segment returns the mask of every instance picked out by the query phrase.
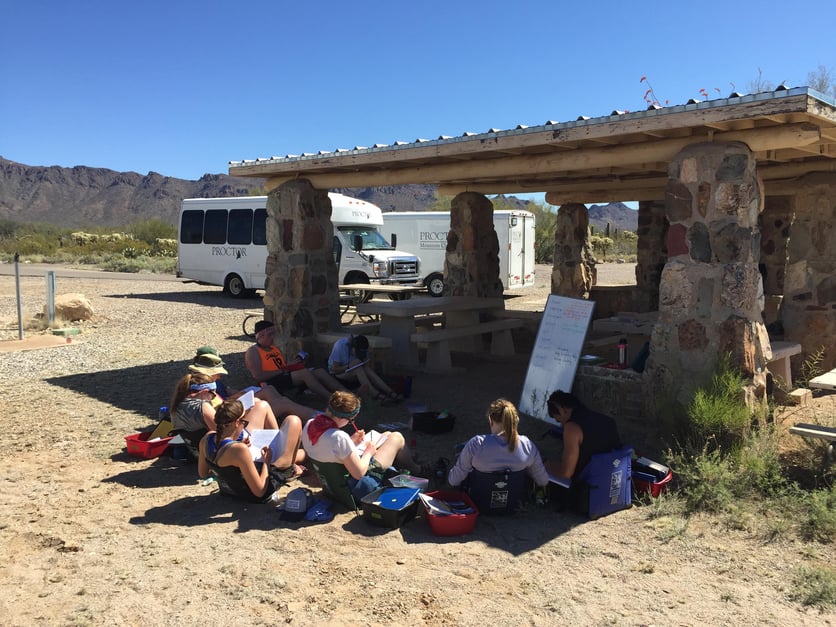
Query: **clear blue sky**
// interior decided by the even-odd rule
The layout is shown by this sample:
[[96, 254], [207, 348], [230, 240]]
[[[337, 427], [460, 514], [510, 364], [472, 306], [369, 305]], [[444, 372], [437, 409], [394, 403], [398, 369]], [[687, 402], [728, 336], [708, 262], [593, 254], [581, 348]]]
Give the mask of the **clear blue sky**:
[[759, 74], [774, 85], [802, 86], [820, 65], [836, 71], [835, 2], [818, 3], [814, 11], [778, 0], [749, 0], [660, 3], [466, 0], [376, 1], [259, 0], [236, 2], [177, 0], [136, 2], [6, 0], [0, 22], [0, 156], [29, 165], [88, 166], [196, 179], [206, 173], [228, 173], [228, 161], [404, 141], [558, 121], [646, 108], [642, 76], [647, 76], [660, 99], [679, 105], [706, 88], [713, 97], [727, 96], [733, 88], [745, 93]]

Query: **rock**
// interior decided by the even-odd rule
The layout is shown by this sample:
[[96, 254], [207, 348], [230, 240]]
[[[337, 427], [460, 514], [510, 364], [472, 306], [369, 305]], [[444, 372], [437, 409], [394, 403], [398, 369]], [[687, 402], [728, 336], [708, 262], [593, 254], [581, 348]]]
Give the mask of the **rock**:
[[55, 296], [55, 312], [56, 318], [68, 321], [90, 320], [93, 316], [94, 312], [92, 305], [88, 299], [83, 294], [77, 293], [72, 293]]

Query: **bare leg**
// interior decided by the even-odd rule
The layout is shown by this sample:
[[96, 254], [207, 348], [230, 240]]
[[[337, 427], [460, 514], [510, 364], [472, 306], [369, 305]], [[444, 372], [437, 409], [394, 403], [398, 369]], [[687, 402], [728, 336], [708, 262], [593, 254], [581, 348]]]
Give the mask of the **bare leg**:
[[388, 396], [393, 396], [395, 393], [372, 368], [367, 365], [361, 369], [366, 376], [371, 387]]
[[291, 372], [291, 378], [294, 384], [298, 385], [303, 383], [316, 394], [326, 399], [330, 397], [330, 392], [318, 379], [312, 372], [306, 369], [299, 370]]
[[346, 391], [346, 387], [342, 385], [340, 381], [331, 375], [325, 370], [321, 368], [314, 369], [314, 374], [319, 381], [332, 392], [337, 390]]
[[249, 429], [278, 429], [278, 424], [273, 411], [269, 403], [258, 398], [253, 406], [247, 413], [246, 418], [249, 422]]
[[271, 464], [281, 469], [289, 468], [297, 462], [304, 460], [304, 452], [300, 448], [302, 423], [299, 417], [291, 414], [286, 417], [282, 424], [281, 431], [285, 432], [285, 448], [281, 455], [276, 459]]
[[421, 467], [416, 464], [412, 458], [410, 450], [405, 445], [405, 441], [403, 435], [399, 432], [388, 432], [387, 440], [377, 450], [374, 456], [375, 460], [385, 467], [392, 466], [397, 461], [398, 468], [405, 468], [415, 474], [421, 472]]
[[316, 413], [316, 409], [301, 405], [282, 395], [272, 386], [267, 385], [256, 395], [269, 403], [278, 421], [287, 414], [294, 414], [301, 417], [305, 421]]

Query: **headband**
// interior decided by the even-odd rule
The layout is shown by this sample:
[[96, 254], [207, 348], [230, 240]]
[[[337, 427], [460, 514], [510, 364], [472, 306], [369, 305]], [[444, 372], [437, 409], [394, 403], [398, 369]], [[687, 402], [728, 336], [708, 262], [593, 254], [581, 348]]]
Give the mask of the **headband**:
[[275, 331], [275, 326], [271, 326], [263, 329], [255, 333], [255, 337], [257, 340], [264, 336], [267, 332], [271, 331]]
[[211, 383], [197, 384], [192, 384], [188, 387], [191, 391], [212, 390], [216, 390], [217, 386], [215, 382], [209, 382]]
[[361, 404], [359, 402], [357, 406], [353, 411], [344, 411], [338, 410], [329, 404], [328, 406], [328, 410], [331, 415], [338, 418], [351, 420], [356, 417], [359, 413], [361, 408]]

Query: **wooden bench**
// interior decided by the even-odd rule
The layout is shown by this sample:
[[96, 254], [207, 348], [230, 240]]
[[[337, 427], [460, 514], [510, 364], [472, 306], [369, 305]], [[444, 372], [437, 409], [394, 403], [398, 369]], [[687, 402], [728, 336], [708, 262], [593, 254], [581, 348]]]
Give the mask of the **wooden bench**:
[[453, 369], [450, 353], [450, 341], [455, 339], [478, 336], [487, 333], [492, 333], [490, 354], [498, 356], [506, 356], [515, 354], [511, 330], [524, 326], [524, 320], [513, 318], [505, 318], [466, 326], [437, 329], [421, 332], [417, 332], [410, 335], [410, 342], [427, 345], [426, 370], [433, 372], [449, 372]]
[[823, 465], [825, 469], [832, 463], [834, 455], [834, 442], [836, 442], [836, 427], [830, 427], [806, 423], [798, 423], [790, 428], [791, 433], [804, 437], [824, 440], [828, 442], [823, 459]]
[[801, 353], [801, 346], [799, 343], [780, 341], [771, 341], [772, 360], [768, 362], [767, 367], [774, 377], [779, 378], [788, 389], [792, 389], [793, 384], [791, 374], [790, 357]]

